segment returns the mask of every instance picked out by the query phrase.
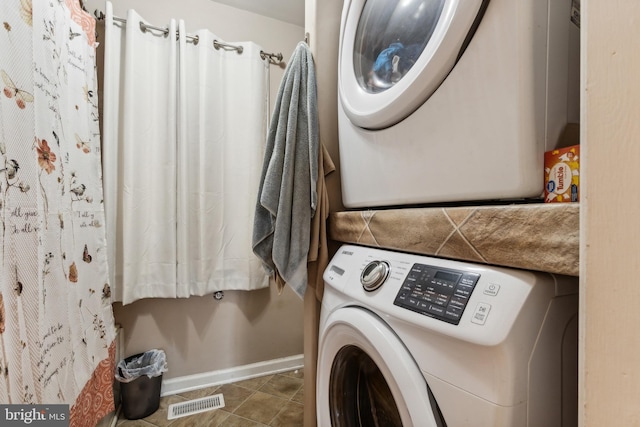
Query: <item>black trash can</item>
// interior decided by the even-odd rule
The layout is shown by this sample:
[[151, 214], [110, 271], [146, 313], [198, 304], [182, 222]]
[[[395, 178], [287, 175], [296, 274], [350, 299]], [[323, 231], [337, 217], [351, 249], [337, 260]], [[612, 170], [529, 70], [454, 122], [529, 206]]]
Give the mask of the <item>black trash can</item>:
[[[162, 372], [159, 375], [151, 377], [147, 375], [142, 375], [129, 382], [122, 382], [119, 378], [121, 394], [122, 412], [126, 419], [132, 420], [144, 418], [154, 413], [159, 407], [162, 378]], [[134, 360], [142, 357], [146, 353], [140, 353], [124, 359], [125, 366]], [[118, 376], [123, 377], [125, 376], [121, 370]]]

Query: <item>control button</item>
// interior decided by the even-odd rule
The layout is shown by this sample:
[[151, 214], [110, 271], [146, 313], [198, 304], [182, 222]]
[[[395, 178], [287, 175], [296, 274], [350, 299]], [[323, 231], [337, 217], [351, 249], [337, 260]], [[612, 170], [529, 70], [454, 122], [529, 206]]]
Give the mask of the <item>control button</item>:
[[439, 294], [436, 298], [435, 303], [436, 303], [443, 306], [447, 305], [449, 302], [449, 297], [445, 295]]
[[450, 306], [455, 306], [463, 310], [466, 306], [468, 299], [464, 297], [457, 296], [453, 296], [450, 301]]
[[409, 306], [416, 307], [418, 307], [420, 303], [421, 302], [417, 299], [413, 297], [409, 297], [406, 302]]
[[446, 310], [445, 313], [445, 317], [450, 319], [453, 320], [459, 320], [463, 312], [463, 310], [449, 306]]
[[486, 295], [492, 296], [496, 296], [497, 295], [500, 288], [500, 285], [493, 283], [488, 283], [485, 287], [483, 293]]
[[415, 298], [422, 299], [424, 299], [424, 295], [423, 292], [417, 290], [413, 290], [411, 293], [411, 296]]
[[429, 304], [426, 311], [432, 314], [440, 316], [443, 316], [445, 311], [444, 307], [432, 304]]
[[429, 303], [425, 301], [420, 301], [417, 308], [422, 311], [424, 312], [425, 311], [428, 309]]
[[486, 320], [491, 309], [491, 305], [486, 303], [480, 302], [477, 306], [472, 316], [471, 322], [476, 324], [483, 325], [485, 324]]
[[423, 301], [431, 303], [435, 301], [435, 298], [431, 295], [427, 293], [428, 294], [423, 295], [422, 299]]
[[462, 276], [460, 283], [468, 285], [472, 285], [472, 286], [476, 284], [480, 276], [476, 274], [473, 274], [469, 273]]
[[472, 292], [459, 286], [460, 287], [456, 288], [454, 295], [460, 297], [469, 297], [471, 293]]
[[410, 294], [406, 292], [401, 291], [397, 296], [395, 301], [404, 303], [407, 301], [408, 297]]

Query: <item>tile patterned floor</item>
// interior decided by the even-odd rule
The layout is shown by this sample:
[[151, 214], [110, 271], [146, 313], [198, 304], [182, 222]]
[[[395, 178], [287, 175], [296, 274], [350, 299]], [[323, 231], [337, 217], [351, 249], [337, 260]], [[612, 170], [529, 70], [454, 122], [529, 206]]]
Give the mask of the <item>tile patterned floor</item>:
[[[141, 420], [133, 420], [119, 419], [116, 427], [187, 427], [194, 426], [217, 427], [299, 427], [303, 425], [303, 401], [304, 397], [303, 382], [303, 370], [288, 372], [260, 377], [229, 384], [163, 397], [160, 402], [160, 407], [155, 413]], [[225, 407], [220, 409], [167, 421], [167, 411], [170, 404], [212, 395], [223, 393]]]

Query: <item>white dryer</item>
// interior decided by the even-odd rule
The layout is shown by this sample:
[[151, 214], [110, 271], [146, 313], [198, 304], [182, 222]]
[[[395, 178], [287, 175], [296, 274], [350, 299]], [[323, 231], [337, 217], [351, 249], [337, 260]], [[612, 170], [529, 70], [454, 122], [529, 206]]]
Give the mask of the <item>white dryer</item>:
[[485, 266], [354, 246], [342, 246], [323, 274], [326, 283], [321, 314], [317, 380], [317, 419], [319, 427], [370, 426], [437, 427], [577, 427], [577, 278]]
[[539, 197], [543, 191], [543, 156], [545, 151], [555, 148], [567, 123], [579, 122], [579, 30], [571, 21], [571, 0], [345, 0], [342, 15], [339, 57], [339, 139], [343, 202], [349, 208], [463, 201]]

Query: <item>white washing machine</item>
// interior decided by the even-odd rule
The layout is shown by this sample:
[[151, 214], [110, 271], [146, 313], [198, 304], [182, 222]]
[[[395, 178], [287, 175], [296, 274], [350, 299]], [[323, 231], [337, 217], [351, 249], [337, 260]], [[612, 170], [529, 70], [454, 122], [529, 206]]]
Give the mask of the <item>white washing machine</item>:
[[577, 278], [491, 267], [354, 246], [342, 246], [323, 274], [326, 283], [321, 314], [317, 380], [317, 418], [319, 427], [357, 426], [450, 427], [572, 427], [577, 426]]
[[571, 20], [572, 0], [345, 0], [342, 15], [339, 57], [339, 139], [343, 202], [349, 208], [482, 200], [540, 197], [544, 185], [543, 156], [545, 151], [556, 148], [567, 123], [579, 123], [579, 29]]

